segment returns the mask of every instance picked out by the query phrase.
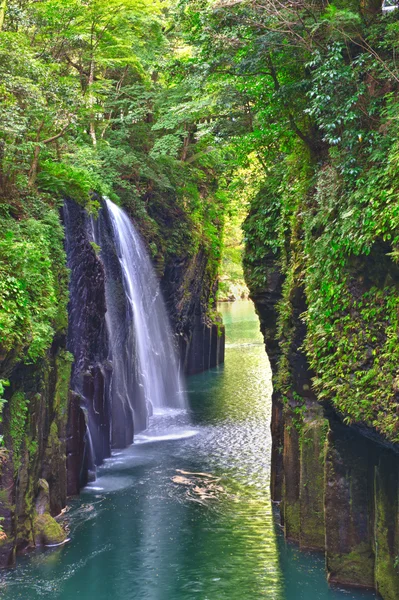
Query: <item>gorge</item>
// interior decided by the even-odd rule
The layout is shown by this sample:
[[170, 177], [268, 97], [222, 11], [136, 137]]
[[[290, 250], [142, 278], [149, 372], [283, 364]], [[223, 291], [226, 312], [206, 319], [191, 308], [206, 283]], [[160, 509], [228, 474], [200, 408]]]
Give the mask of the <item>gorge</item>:
[[88, 597], [140, 597], [159, 600], [297, 598], [399, 598], [399, 132], [398, 9], [386, 10], [381, 1], [173, 0], [0, 0], [0, 568], [0, 597]]
[[[30, 600], [54, 597], [65, 600], [77, 594], [86, 600], [94, 595], [100, 600], [107, 600], [111, 595], [163, 599], [186, 600], [204, 597], [238, 600], [243, 597], [282, 600], [370, 600], [376, 597], [370, 592], [329, 589], [325, 577], [322, 557], [305, 552], [301, 554], [291, 543], [287, 545], [277, 524], [270, 499], [270, 445], [271, 383], [269, 367], [253, 306], [248, 302], [221, 305], [227, 338], [225, 366], [188, 378], [189, 413], [175, 412], [150, 418], [150, 428], [136, 437], [136, 444], [116, 453], [99, 468], [97, 480], [86, 487], [79, 498], [72, 501], [68, 515], [71, 542], [65, 546], [19, 559], [16, 571], [8, 571], [1, 580], [0, 592], [4, 600], [24, 598], [28, 589]], [[211, 501], [188, 493], [186, 485], [172, 481], [181, 473], [207, 473], [219, 478], [223, 487]]]

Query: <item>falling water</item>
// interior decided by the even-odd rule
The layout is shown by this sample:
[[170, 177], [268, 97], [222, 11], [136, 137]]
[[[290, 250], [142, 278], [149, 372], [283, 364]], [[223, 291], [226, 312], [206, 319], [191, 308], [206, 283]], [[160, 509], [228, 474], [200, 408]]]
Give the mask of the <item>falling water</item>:
[[[129, 329], [132, 333], [126, 337], [126, 331], [121, 331], [121, 324], [116, 322], [115, 316], [118, 312], [113, 304], [118, 301], [117, 294], [107, 293], [108, 326], [114, 374], [111, 395], [119, 398], [112, 397], [112, 402], [122, 402], [125, 416], [130, 410], [134, 417], [137, 412], [137, 393], [143, 397], [138, 401], [143, 403], [147, 413], [159, 412], [167, 408], [184, 408], [186, 404], [185, 394], [182, 387], [172, 333], [159, 285], [143, 242], [125, 212], [107, 199], [106, 205], [112, 228], [113, 240], [122, 275], [122, 281], [127, 311], [126, 323], [122, 323], [122, 329]], [[136, 399], [132, 393], [132, 376], [135, 381]], [[113, 440], [113, 445], [120, 445], [117, 440]], [[143, 429], [135, 424], [136, 429]], [[125, 343], [121, 338], [125, 337]]]

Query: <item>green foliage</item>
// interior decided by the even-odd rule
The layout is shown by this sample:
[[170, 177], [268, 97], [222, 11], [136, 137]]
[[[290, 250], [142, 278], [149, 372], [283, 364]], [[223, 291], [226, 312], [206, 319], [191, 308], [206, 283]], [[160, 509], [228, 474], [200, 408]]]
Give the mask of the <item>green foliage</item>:
[[281, 180], [277, 177], [270, 176], [265, 182], [251, 203], [250, 210], [243, 226], [246, 249], [244, 257], [244, 267], [247, 283], [251, 291], [262, 290], [267, 282], [268, 273], [267, 268], [267, 258], [270, 256], [277, 261], [280, 252], [281, 242], [278, 228], [275, 227], [279, 220], [281, 208], [281, 201], [279, 190]]
[[169, 6], [146, 0], [92, 0], [47, 0], [37, 3], [18, 3], [11, 0], [0, 42], [0, 197], [10, 203], [12, 210], [3, 230], [9, 229], [14, 237], [5, 239], [2, 249], [7, 265], [4, 270], [18, 281], [8, 280], [8, 291], [15, 301], [6, 304], [0, 335], [6, 353], [14, 348], [18, 354], [29, 347], [28, 359], [33, 360], [42, 354], [52, 334], [53, 323], [62, 317], [50, 314], [62, 294], [58, 276], [47, 278], [47, 288], [42, 290], [43, 303], [34, 304], [39, 295], [25, 280], [26, 272], [34, 272], [41, 266], [50, 271], [51, 256], [46, 254], [47, 235], [45, 227], [41, 235], [41, 264], [25, 266], [10, 255], [22, 252], [22, 246], [12, 249], [16, 239], [24, 238], [27, 225], [11, 223], [12, 219], [31, 216], [42, 221], [40, 211], [28, 216], [20, 206], [26, 202], [29, 208], [38, 198], [47, 205], [70, 196], [96, 215], [99, 195], [106, 196], [123, 204], [137, 221], [159, 265], [171, 255], [190, 256], [200, 247], [212, 258], [214, 276], [220, 259], [224, 204], [217, 194], [217, 178], [227, 172], [225, 159], [213, 145], [213, 129], [206, 120], [216, 109], [210, 92], [205, 92], [202, 77], [191, 71], [192, 51], [187, 47], [182, 53], [182, 33], [179, 25], [171, 29], [175, 16]]
[[28, 417], [28, 409], [29, 401], [22, 392], [15, 392], [11, 398], [9, 404], [10, 415], [9, 432], [13, 454], [13, 459], [14, 471], [17, 473], [21, 465], [21, 453], [24, 442]]
[[4, 359], [8, 354], [16, 360], [23, 357], [26, 362], [33, 362], [42, 357], [50, 345], [55, 331], [66, 327], [66, 312], [67, 294], [66, 289], [67, 275], [65, 267], [65, 258], [62, 244], [63, 234], [57, 213], [49, 209], [40, 220], [31, 217], [20, 221], [8, 217], [1, 219], [0, 249], [0, 354]]
[[38, 176], [38, 183], [41, 190], [45, 192], [54, 193], [60, 197], [69, 197], [74, 199], [84, 204], [89, 203], [93, 190], [102, 191], [98, 180], [97, 183], [89, 171], [77, 168], [73, 166], [62, 163], [58, 163], [48, 160], [41, 163], [41, 170]]
[[246, 248], [244, 258], [245, 277], [253, 295], [272, 292], [277, 269], [283, 274], [282, 298], [279, 303], [276, 336], [281, 350], [274, 382], [290, 406], [302, 411], [303, 399], [294, 393], [294, 358], [302, 353], [314, 375], [314, 391], [321, 401], [330, 402], [348, 423], [357, 422], [372, 427], [393, 441], [399, 442], [397, 349], [399, 345], [397, 321], [399, 273], [397, 263], [399, 254], [398, 105], [398, 80], [395, 61], [399, 12], [381, 18], [379, 6], [370, 2], [361, 13], [356, 3], [347, 1], [323, 6], [304, 2], [292, 8], [289, 4], [274, 11], [274, 5], [231, 3], [217, 6], [210, 2], [182, 1], [179, 14], [185, 39], [196, 49], [189, 59], [189, 78], [195, 73], [205, 87], [209, 110], [205, 135], [213, 136], [212, 144], [224, 144], [226, 164], [237, 171], [248, 165], [248, 157], [255, 157], [263, 167], [250, 198], [250, 210], [244, 225]]

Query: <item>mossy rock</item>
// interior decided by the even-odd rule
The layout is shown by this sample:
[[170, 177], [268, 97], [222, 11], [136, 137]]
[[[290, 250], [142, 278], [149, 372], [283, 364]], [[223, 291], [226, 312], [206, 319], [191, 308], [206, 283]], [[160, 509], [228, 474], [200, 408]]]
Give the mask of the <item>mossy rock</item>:
[[50, 509], [50, 496], [49, 485], [46, 480], [41, 478], [38, 482], [38, 491], [35, 502], [36, 510], [37, 515], [42, 515], [48, 513]]
[[369, 544], [363, 542], [352, 548], [351, 552], [343, 554], [334, 554], [330, 553], [327, 557], [327, 563], [328, 577], [329, 583], [362, 587], [370, 589], [374, 587], [374, 581], [373, 577], [374, 569], [374, 557]]
[[60, 544], [66, 540], [66, 534], [64, 530], [48, 512], [42, 515], [36, 515], [34, 524], [35, 546], [40, 546]]

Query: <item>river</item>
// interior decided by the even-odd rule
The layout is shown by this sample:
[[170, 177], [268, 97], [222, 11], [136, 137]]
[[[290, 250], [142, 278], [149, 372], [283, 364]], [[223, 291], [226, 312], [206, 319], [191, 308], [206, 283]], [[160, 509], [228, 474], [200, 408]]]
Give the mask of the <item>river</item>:
[[270, 500], [269, 486], [271, 437], [269, 432], [271, 384], [270, 370], [253, 306], [249, 301], [221, 305], [227, 336], [225, 365], [188, 379], [190, 411], [165, 412], [154, 416], [149, 429], [137, 437], [134, 445], [116, 453], [99, 469], [98, 478], [83, 491], [79, 499], [72, 501], [66, 516], [70, 529], [70, 542], [59, 549], [38, 551], [19, 559], [17, 568], [4, 574], [0, 580], [0, 598], [7, 600], [73, 600], [262, 600], [372, 600], [374, 593], [329, 588], [325, 579], [323, 556], [299, 551], [296, 546], [285, 542]]

